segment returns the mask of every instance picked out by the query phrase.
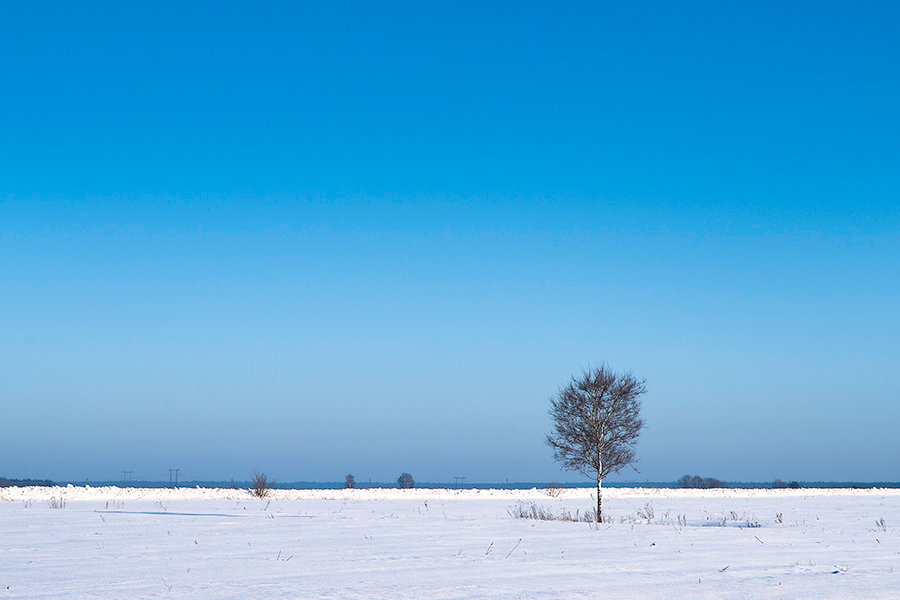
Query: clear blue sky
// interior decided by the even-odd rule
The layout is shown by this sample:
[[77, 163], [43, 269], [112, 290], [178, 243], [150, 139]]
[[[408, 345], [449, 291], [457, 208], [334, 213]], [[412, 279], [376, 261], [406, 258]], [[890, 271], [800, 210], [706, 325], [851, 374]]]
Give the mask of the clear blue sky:
[[257, 468], [282, 481], [393, 480], [404, 470], [420, 481], [580, 481], [578, 474], [560, 472], [543, 440], [550, 427], [548, 397], [584, 366], [601, 361], [647, 378], [639, 472], [623, 471], [619, 479], [669, 481], [687, 473], [733, 480], [900, 480], [900, 36], [900, 5], [894, 2], [690, 3], [199, 3], [6, 3], [0, 11], [0, 476], [65, 480], [114, 479], [131, 469], [136, 479], [167, 480], [167, 468], [181, 468], [181, 479], [246, 479]]

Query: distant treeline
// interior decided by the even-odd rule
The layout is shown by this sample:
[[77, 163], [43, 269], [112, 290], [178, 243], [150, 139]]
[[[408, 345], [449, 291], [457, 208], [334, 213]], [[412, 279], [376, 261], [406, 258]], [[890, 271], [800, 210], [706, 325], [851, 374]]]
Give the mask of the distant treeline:
[[777, 489], [783, 489], [787, 488], [792, 489], [798, 489], [802, 486], [796, 481], [785, 482], [777, 478], [772, 484], [772, 488]]
[[[779, 488], [783, 484], [785, 488], [834, 489], [900, 488], [900, 482], [832, 482], [826, 481], [804, 482], [783, 482], [779, 480], [763, 482], [720, 481], [714, 478], [698, 478], [708, 483], [717, 482], [728, 488], [735, 489], [764, 489]], [[416, 488], [433, 489], [523, 489], [558, 487], [566, 489], [595, 488], [596, 483], [586, 482], [570, 482], [566, 483], [548, 482], [492, 482], [482, 483], [422, 482], [416, 481]], [[100, 487], [104, 486], [146, 488], [157, 488], [176, 487], [175, 484], [164, 481], [130, 481], [126, 483], [122, 481], [64, 481], [57, 484], [50, 481], [0, 479], [0, 487], [12, 485], [22, 486], [27, 485], [67, 485]], [[669, 489], [682, 487], [683, 477], [677, 481], [619, 481], [603, 482], [603, 487], [616, 488], [650, 488]], [[218, 489], [225, 488], [248, 489], [252, 487], [252, 482], [234, 481], [192, 481], [178, 482], [177, 487], [184, 488], [203, 488]], [[347, 486], [343, 480], [339, 482], [279, 482], [275, 484], [274, 489], [342, 489]], [[360, 481], [356, 479], [355, 489], [397, 488], [397, 482], [376, 482]], [[693, 481], [694, 476], [688, 476]]]
[[685, 475], [676, 481], [676, 486], [680, 488], [691, 489], [703, 489], [726, 488], [729, 486], [724, 482], [715, 478], [705, 478], [695, 475]]
[[[730, 487], [727, 483], [715, 478], [705, 478], [695, 475], [685, 475], [676, 481], [676, 487], [688, 489], [705, 489], [726, 488]], [[802, 486], [796, 481], [785, 482], [780, 479], [775, 479], [771, 484], [763, 487], [770, 487], [774, 489], [798, 489]], [[850, 487], [861, 487], [854, 485]]]
[[53, 481], [47, 480], [19, 479], [8, 479], [0, 476], [0, 487], [10, 487], [14, 486], [18, 487], [33, 486], [53, 486], [57, 485]]

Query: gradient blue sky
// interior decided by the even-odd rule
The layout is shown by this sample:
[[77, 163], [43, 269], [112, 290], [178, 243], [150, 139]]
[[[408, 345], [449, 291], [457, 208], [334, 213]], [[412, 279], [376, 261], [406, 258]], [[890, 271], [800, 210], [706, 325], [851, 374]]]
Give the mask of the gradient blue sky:
[[687, 473], [733, 480], [900, 480], [900, 193], [900, 3], [492, 3], [5, 3], [0, 14], [0, 476], [111, 480], [131, 469], [136, 479], [162, 480], [176, 467], [184, 480], [246, 479], [257, 468], [282, 481], [393, 480], [404, 470], [420, 481], [580, 481], [579, 474], [561, 472], [543, 442], [550, 396], [585, 365], [603, 362], [648, 378], [639, 469], [613, 479], [669, 481]]

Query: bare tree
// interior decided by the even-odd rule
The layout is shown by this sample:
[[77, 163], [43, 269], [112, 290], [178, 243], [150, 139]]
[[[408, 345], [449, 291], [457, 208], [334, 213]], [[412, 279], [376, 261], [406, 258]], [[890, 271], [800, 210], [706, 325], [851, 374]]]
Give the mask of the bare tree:
[[646, 380], [637, 378], [630, 372], [614, 373], [605, 363], [598, 367], [584, 369], [580, 377], [575, 377], [551, 399], [550, 415], [554, 423], [554, 431], [546, 436], [546, 442], [554, 451], [554, 457], [567, 470], [577, 471], [597, 481], [597, 522], [602, 522], [602, 480], [608, 475], [636, 462], [634, 446], [645, 423], [640, 417], [641, 402], [639, 397], [646, 392]]
[[351, 489], [355, 487], [355, 479], [353, 475], [352, 474], [348, 474], [345, 478], [345, 486], [347, 489]]
[[403, 472], [398, 479], [398, 487], [405, 489], [409, 489], [414, 488], [415, 482], [412, 477], [409, 473]]

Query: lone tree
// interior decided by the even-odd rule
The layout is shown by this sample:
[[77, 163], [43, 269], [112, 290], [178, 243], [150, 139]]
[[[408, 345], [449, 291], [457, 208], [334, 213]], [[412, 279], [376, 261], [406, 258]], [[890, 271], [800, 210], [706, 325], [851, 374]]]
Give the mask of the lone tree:
[[605, 363], [597, 367], [584, 369], [580, 377], [575, 377], [551, 399], [550, 415], [553, 419], [554, 431], [546, 436], [546, 443], [554, 450], [554, 457], [567, 470], [577, 471], [597, 481], [597, 501], [596, 522], [602, 522], [602, 506], [601, 485], [604, 477], [636, 462], [634, 446], [645, 423], [640, 417], [641, 402], [639, 397], [646, 392], [646, 380], [636, 378], [631, 372], [615, 373]]
[[410, 489], [414, 488], [415, 484], [413, 477], [409, 473], [403, 472], [399, 477], [397, 481], [400, 488], [405, 489]]

